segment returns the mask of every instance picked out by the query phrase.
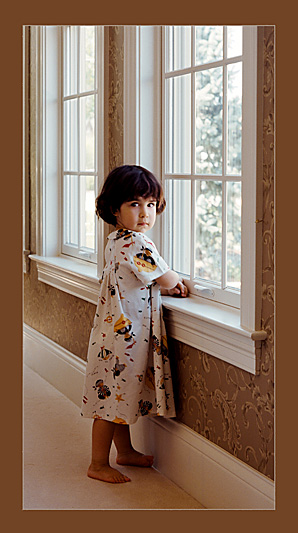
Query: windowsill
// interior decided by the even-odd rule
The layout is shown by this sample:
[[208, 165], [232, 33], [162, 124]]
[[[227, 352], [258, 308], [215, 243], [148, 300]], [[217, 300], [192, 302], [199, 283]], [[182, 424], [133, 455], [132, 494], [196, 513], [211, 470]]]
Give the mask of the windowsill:
[[259, 370], [259, 363], [262, 340], [265, 340], [267, 335], [265, 331], [247, 330], [241, 326], [239, 310], [191, 295], [187, 299], [163, 296], [164, 316], [168, 333], [172, 337], [188, 345], [205, 352], [253, 374], [257, 374]]
[[29, 255], [30, 259], [36, 262], [38, 274], [38, 280], [96, 305], [97, 303], [99, 288], [99, 280], [97, 274], [97, 265], [66, 256], [48, 257], [33, 255]]
[[[266, 331], [250, 331], [242, 327], [240, 321], [240, 310], [208, 301], [200, 297], [190, 296], [186, 299], [163, 296], [164, 316], [169, 336], [195, 348], [205, 352], [253, 374], [258, 374], [258, 364], [260, 357], [261, 342], [266, 338]], [[48, 284], [56, 288], [96, 305], [98, 300], [99, 284], [96, 265], [75, 259], [60, 256], [56, 257], [44, 257], [30, 254], [29, 258], [37, 263], [38, 280]]]

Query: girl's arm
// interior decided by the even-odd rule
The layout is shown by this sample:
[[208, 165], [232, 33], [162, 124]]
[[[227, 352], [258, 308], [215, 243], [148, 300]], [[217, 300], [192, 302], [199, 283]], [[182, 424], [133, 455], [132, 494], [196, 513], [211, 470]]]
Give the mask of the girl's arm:
[[177, 273], [171, 270], [156, 279], [157, 283], [161, 286], [161, 294], [166, 295], [179, 295], [183, 297], [186, 297], [188, 293], [187, 287], [185, 286]]
[[156, 279], [157, 282], [162, 288], [167, 289], [172, 289], [176, 286], [179, 281], [179, 275], [175, 272], [171, 270], [170, 270], [164, 274]]

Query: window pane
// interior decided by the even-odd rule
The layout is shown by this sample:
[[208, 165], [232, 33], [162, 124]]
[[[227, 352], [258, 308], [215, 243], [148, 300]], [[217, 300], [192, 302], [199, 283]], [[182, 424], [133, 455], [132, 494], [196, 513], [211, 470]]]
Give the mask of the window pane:
[[170, 71], [175, 70], [186, 68], [191, 66], [191, 26], [168, 26], [166, 33], [166, 48], [167, 54], [166, 67], [166, 71]]
[[222, 256], [222, 183], [217, 181], [198, 181], [196, 183], [196, 216], [195, 239], [195, 277], [217, 282], [221, 282]]
[[90, 170], [94, 172], [95, 168], [95, 98], [94, 94], [90, 96], [80, 98], [80, 169], [83, 171]]
[[242, 63], [236, 63], [227, 66], [227, 74], [228, 80], [227, 84], [228, 88], [227, 95], [227, 174], [240, 175], [242, 163], [241, 158], [241, 149], [242, 141], [241, 137], [242, 133]]
[[80, 32], [80, 92], [89, 91], [95, 89], [95, 27], [93, 26], [86, 27], [82, 26]]
[[172, 256], [172, 268], [177, 271], [185, 275], [190, 275], [190, 270], [191, 250], [190, 246], [191, 240], [191, 180], [170, 180], [166, 183], [168, 185], [166, 190], [167, 196], [167, 206], [171, 232]]
[[240, 55], [242, 55], [242, 26], [227, 26], [227, 56], [228, 58], [233, 57]]
[[81, 247], [82, 247], [94, 250], [95, 246], [95, 192], [94, 194], [95, 186], [95, 180], [94, 176], [81, 176], [80, 192], [81, 204], [81, 222], [80, 226], [81, 234]]
[[196, 65], [204, 64], [215, 61], [223, 59], [223, 26], [197, 26], [195, 29], [195, 47]]
[[222, 174], [222, 114], [223, 74], [222, 67], [201, 71], [196, 73], [196, 128], [195, 132], [196, 138], [196, 174]]
[[237, 182], [228, 182], [227, 185], [227, 286], [240, 289], [241, 277], [241, 183]]
[[69, 244], [78, 246], [78, 229], [79, 213], [78, 206], [79, 208], [78, 189], [78, 176], [68, 175], [64, 177], [64, 217], [65, 239], [66, 244]]
[[78, 48], [78, 26], [69, 26], [64, 34], [65, 38], [65, 44], [64, 42], [65, 50], [64, 71], [65, 75], [64, 80], [64, 96], [66, 96], [77, 93], [77, 88]]
[[70, 171], [78, 171], [78, 138], [77, 115], [77, 100], [68, 100], [64, 102], [64, 169]]
[[167, 172], [172, 173], [191, 173], [191, 75], [185, 75], [166, 80], [167, 116]]

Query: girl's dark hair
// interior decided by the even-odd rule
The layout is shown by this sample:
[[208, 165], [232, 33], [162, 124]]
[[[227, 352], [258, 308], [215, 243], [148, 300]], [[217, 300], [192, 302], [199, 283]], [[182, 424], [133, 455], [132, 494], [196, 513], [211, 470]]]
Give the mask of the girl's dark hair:
[[143, 167], [135, 165], [123, 165], [112, 170], [107, 177], [104, 183], [101, 191], [95, 202], [97, 216], [101, 218], [108, 223], [116, 226], [116, 217], [114, 214], [120, 207], [123, 203], [141, 197], [152, 197], [157, 201], [156, 211], [159, 215], [165, 209], [166, 203], [161, 185], [153, 174]]

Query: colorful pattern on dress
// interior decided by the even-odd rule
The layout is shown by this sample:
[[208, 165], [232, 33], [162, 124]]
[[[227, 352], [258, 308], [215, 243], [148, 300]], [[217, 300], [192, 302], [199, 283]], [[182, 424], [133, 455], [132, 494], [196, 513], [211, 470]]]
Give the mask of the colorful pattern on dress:
[[121, 229], [115, 231], [109, 235], [105, 253], [106, 263], [100, 283], [99, 297], [89, 344], [81, 414], [90, 418], [100, 418], [118, 423], [133, 424], [140, 416], [155, 415], [170, 417], [175, 417], [175, 410], [165, 328], [162, 315], [160, 289], [155, 279], [167, 272], [170, 268], [159, 254], [153, 242], [142, 233]]

